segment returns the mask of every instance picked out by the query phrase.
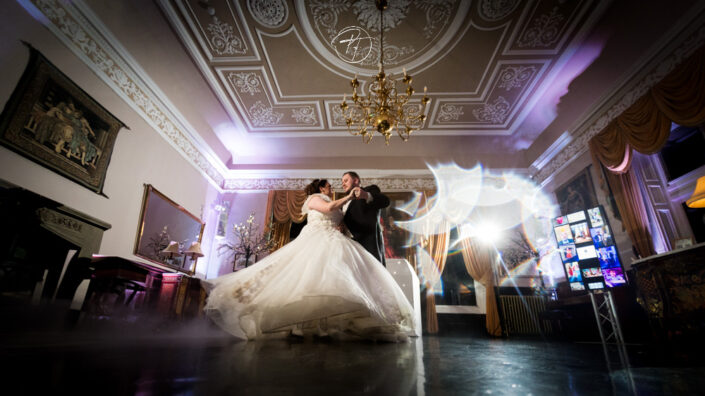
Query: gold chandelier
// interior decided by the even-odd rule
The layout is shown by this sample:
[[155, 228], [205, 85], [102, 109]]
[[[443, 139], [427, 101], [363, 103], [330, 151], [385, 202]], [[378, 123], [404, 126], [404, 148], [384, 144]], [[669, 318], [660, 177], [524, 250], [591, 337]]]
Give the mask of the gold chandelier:
[[426, 94], [427, 90], [424, 86], [424, 95], [421, 101], [421, 106], [407, 105], [415, 91], [411, 85], [412, 79], [404, 67], [401, 82], [407, 86], [404, 92], [398, 91], [396, 87], [397, 81], [387, 77], [384, 71], [384, 47], [383, 43], [384, 29], [383, 14], [388, 5], [387, 0], [375, 0], [376, 6], [380, 13], [380, 38], [379, 71], [370, 85], [366, 96], [359, 96], [357, 90], [360, 84], [356, 75], [350, 83], [353, 89], [352, 98], [353, 106], [348, 106], [345, 95], [340, 106], [349, 132], [356, 136], [361, 135], [365, 143], [369, 143], [373, 137], [375, 131], [384, 136], [386, 145], [388, 145], [394, 128], [403, 141], [407, 141], [412, 132], [421, 128], [426, 118], [426, 109], [430, 100]]

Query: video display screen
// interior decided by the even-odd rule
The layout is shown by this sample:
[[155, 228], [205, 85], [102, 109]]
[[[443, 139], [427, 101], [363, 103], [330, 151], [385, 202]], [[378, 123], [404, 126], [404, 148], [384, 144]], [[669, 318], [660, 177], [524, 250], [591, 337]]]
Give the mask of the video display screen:
[[575, 244], [579, 244], [583, 243], [592, 242], [591, 234], [588, 227], [586, 221], [581, 223], [575, 224], [570, 225], [570, 226]]
[[581, 282], [582, 280], [581, 276], [580, 269], [577, 262], [573, 262], [571, 263], [566, 263], [564, 264], [567, 276], [568, 281], [571, 282]]
[[594, 227], [602, 226], [604, 223], [604, 221], [599, 207], [596, 208], [588, 209], [588, 216], [590, 220], [591, 226]]
[[570, 224], [571, 223], [575, 223], [581, 221], [586, 220], [585, 212], [584, 211], [581, 211], [577, 212], [571, 213], [566, 216]]
[[578, 256], [577, 251], [575, 245], [571, 244], [569, 245], [561, 246], [559, 249], [563, 263], [573, 262], [577, 262], [578, 260]]
[[597, 252], [594, 246], [592, 245], [586, 245], [588, 246], [578, 247], [577, 250], [579, 260], [585, 260], [598, 257], [597, 256]]
[[614, 245], [614, 241], [609, 229], [608, 225], [603, 225], [603, 226], [590, 229], [591, 237], [594, 242], [595, 248], [600, 248], [608, 246]]
[[559, 246], [573, 244], [574, 242], [572, 235], [571, 230], [569, 225], [562, 226], [556, 227], [554, 229], [557, 240]]
[[598, 206], [560, 216], [554, 219], [554, 231], [567, 279], [573, 291], [595, 290], [625, 285], [627, 281], [607, 218], [602, 207]]

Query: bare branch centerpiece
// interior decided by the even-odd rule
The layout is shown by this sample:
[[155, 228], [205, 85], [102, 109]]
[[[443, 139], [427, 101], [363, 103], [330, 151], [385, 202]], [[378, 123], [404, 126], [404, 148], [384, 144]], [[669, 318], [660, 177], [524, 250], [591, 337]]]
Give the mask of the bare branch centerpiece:
[[252, 258], [256, 261], [257, 255], [270, 250], [274, 245], [271, 235], [272, 225], [266, 227], [264, 231], [260, 233], [259, 229], [259, 225], [255, 223], [255, 214], [253, 211], [245, 222], [233, 225], [233, 231], [236, 242], [226, 242], [218, 246], [219, 255], [226, 251], [232, 255], [233, 271], [238, 269], [238, 260], [243, 258], [245, 267], [249, 266], [250, 259]]

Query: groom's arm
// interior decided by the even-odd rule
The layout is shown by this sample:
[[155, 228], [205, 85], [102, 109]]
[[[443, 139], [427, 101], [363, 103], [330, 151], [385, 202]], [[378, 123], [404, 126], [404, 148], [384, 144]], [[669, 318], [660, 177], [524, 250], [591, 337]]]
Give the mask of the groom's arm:
[[[390, 201], [388, 197], [382, 193], [378, 186], [372, 185], [364, 188], [365, 191], [371, 196], [367, 200], [367, 204], [377, 209], [382, 209], [387, 207], [390, 205]], [[369, 201], [371, 197], [371, 202]]]

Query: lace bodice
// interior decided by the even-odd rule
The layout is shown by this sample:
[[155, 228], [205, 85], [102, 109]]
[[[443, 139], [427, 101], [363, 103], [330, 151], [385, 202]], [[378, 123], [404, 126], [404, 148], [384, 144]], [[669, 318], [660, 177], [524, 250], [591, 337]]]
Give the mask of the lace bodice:
[[339, 208], [328, 213], [323, 213], [313, 209], [309, 209], [308, 204], [313, 197], [318, 197], [327, 202], [331, 202], [331, 198], [323, 194], [313, 194], [307, 198], [302, 208], [302, 212], [307, 214], [307, 225], [314, 226], [322, 226], [334, 228], [340, 224], [343, 218], [342, 212]]

